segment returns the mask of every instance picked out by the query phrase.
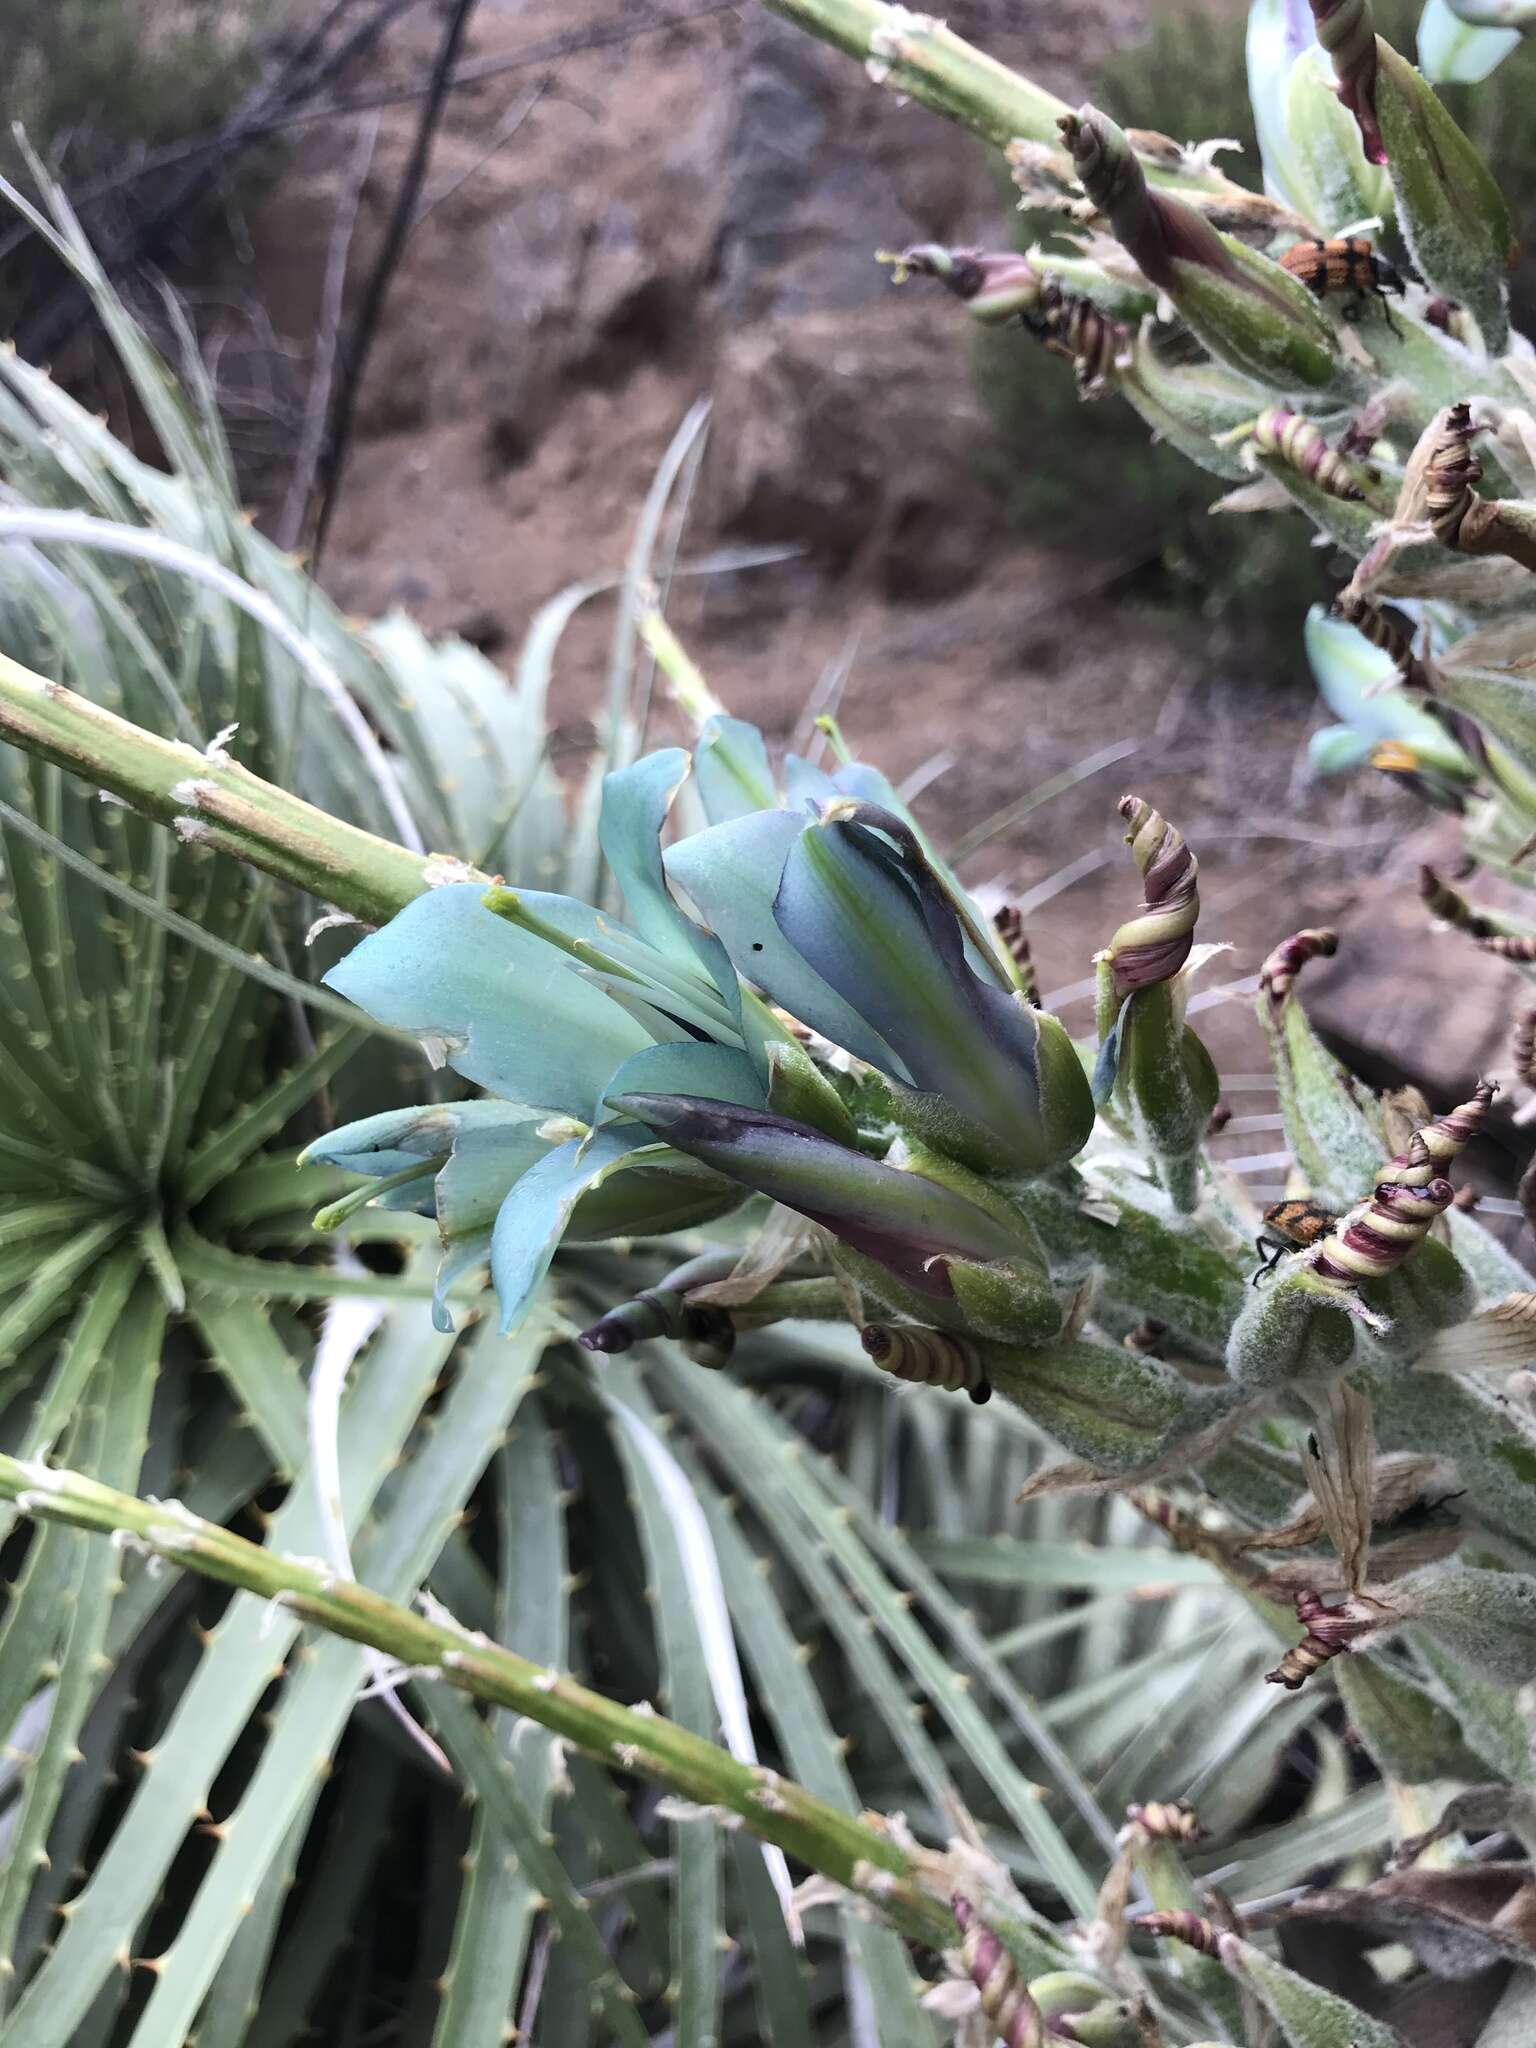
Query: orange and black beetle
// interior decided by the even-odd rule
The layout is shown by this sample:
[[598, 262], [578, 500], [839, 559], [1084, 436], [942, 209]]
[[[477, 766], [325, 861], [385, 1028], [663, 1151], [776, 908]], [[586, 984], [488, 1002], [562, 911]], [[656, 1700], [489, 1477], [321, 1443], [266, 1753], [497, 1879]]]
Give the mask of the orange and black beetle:
[[1339, 1220], [1337, 1214], [1308, 1199], [1289, 1199], [1271, 1205], [1263, 1211], [1264, 1231], [1255, 1239], [1255, 1248], [1263, 1262], [1251, 1283], [1256, 1286], [1264, 1276], [1274, 1271], [1281, 1258], [1293, 1251], [1316, 1243], [1333, 1229]]
[[1395, 324], [1385, 302], [1389, 294], [1401, 296], [1405, 290], [1403, 279], [1391, 264], [1375, 253], [1369, 241], [1359, 235], [1326, 239], [1316, 238], [1295, 244], [1280, 257], [1281, 266], [1318, 297], [1349, 292], [1358, 307], [1368, 295], [1380, 299], [1389, 324]]

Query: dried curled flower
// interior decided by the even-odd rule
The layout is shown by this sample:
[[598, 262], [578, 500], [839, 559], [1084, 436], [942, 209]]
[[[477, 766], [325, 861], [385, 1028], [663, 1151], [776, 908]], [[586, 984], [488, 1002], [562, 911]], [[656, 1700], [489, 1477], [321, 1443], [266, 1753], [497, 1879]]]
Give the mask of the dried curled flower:
[[1181, 258], [1235, 279], [1239, 275], [1216, 230], [1187, 204], [1151, 186], [1124, 132], [1095, 108], [1086, 105], [1077, 112], [1061, 116], [1058, 125], [1072, 157], [1076, 175], [1089, 200], [1108, 218], [1118, 240], [1151, 282], [1165, 289], [1175, 282], [1173, 262]]
[[1528, 1085], [1536, 1086], [1536, 1006], [1525, 1009], [1517, 1020], [1512, 1045], [1513, 1066], [1517, 1078]]
[[1416, 1130], [1407, 1148], [1382, 1169], [1371, 1200], [1351, 1211], [1321, 1243], [1309, 1262], [1314, 1276], [1351, 1298], [1343, 1304], [1350, 1307], [1360, 1285], [1392, 1274], [1423, 1239], [1436, 1219], [1452, 1204], [1456, 1191], [1442, 1173], [1484, 1124], [1496, 1086], [1481, 1082], [1467, 1102]]
[[968, 1393], [973, 1402], [980, 1406], [990, 1400], [992, 1390], [976, 1347], [964, 1338], [948, 1332], [917, 1325], [870, 1324], [861, 1329], [861, 1342], [867, 1355], [881, 1369], [906, 1382]]
[[[1405, 1151], [1393, 1159], [1380, 1175], [1381, 1180], [1413, 1187], [1424, 1187], [1434, 1175], [1452, 1163], [1482, 1129], [1488, 1116], [1498, 1084], [1480, 1081], [1468, 1101], [1421, 1127]], [[1418, 1153], [1421, 1146], [1429, 1162], [1427, 1166]]]
[[1480, 498], [1475, 489], [1483, 470], [1470, 444], [1479, 430], [1466, 403], [1448, 407], [1430, 449], [1424, 475], [1427, 517], [1436, 538], [1448, 549], [1476, 555], [1505, 555], [1529, 569], [1536, 568], [1536, 523], [1530, 507], [1518, 502]]
[[1444, 924], [1480, 941], [1500, 936], [1499, 928], [1495, 922], [1479, 911], [1463, 896], [1443, 881], [1432, 866], [1422, 865], [1419, 871], [1419, 886], [1421, 899], [1430, 915]]
[[1019, 908], [1006, 903], [993, 913], [993, 926], [998, 938], [1016, 970], [1018, 987], [1028, 1000], [1034, 1000], [1038, 989], [1038, 976], [1032, 957], [1030, 944]]
[[1108, 317], [1088, 298], [1064, 290], [1049, 279], [1042, 286], [1040, 309], [1033, 323], [1049, 348], [1073, 362], [1079, 394], [1086, 398], [1098, 396], [1108, 385], [1116, 371], [1130, 360], [1132, 333], [1126, 325]]
[[1188, 958], [1199, 913], [1198, 862], [1179, 833], [1141, 798], [1127, 794], [1117, 806], [1128, 827], [1126, 838], [1143, 879], [1144, 899], [1139, 913], [1116, 931], [1107, 950], [1113, 968], [1117, 992], [1123, 995], [1171, 978]]
[[1206, 1832], [1192, 1806], [1181, 1800], [1163, 1802], [1133, 1803], [1126, 1807], [1127, 1826], [1146, 1839], [1172, 1841], [1190, 1844], [1204, 1839]]
[[1318, 38], [1331, 59], [1338, 82], [1339, 99], [1357, 121], [1367, 158], [1371, 163], [1385, 163], [1387, 156], [1377, 119], [1375, 101], [1377, 66], [1376, 36], [1369, 0], [1311, 0]]
[[1462, 546], [1461, 529], [1476, 500], [1474, 487], [1481, 480], [1482, 466], [1471, 446], [1477, 430], [1473, 423], [1470, 406], [1464, 403], [1450, 407], [1438, 438], [1432, 447], [1425, 479], [1428, 519], [1437, 539], [1450, 549]]
[[1215, 1959], [1220, 1959], [1223, 1931], [1211, 1921], [1187, 1909], [1148, 1912], [1133, 1918], [1131, 1924], [1134, 1929], [1160, 1939], [1176, 1939]]
[[1331, 957], [1337, 953], [1338, 934], [1330, 928], [1305, 928], [1281, 943], [1266, 958], [1260, 971], [1260, 986], [1276, 1010], [1283, 1007], [1301, 970], [1313, 959]]
[[1325, 494], [1346, 501], [1361, 501], [1364, 491], [1346, 461], [1329, 446], [1320, 429], [1309, 419], [1285, 406], [1271, 406], [1260, 413], [1254, 422], [1252, 438], [1255, 447], [1315, 483]]
[[1423, 691], [1429, 688], [1429, 679], [1423, 663], [1416, 652], [1412, 633], [1399, 617], [1359, 594], [1342, 592], [1334, 600], [1330, 608], [1333, 615], [1352, 627], [1394, 662], [1407, 688]]
[[963, 1895], [955, 1894], [951, 1906], [962, 1935], [962, 1957], [964, 1969], [979, 1993], [981, 2006], [1005, 2048], [1048, 2048], [1049, 2039], [1045, 2019], [1030, 1993], [1021, 1970], [997, 1935], [982, 1921], [971, 1904]]
[[[1353, 1291], [1366, 1282], [1382, 1279], [1397, 1269], [1423, 1239], [1432, 1223], [1452, 1204], [1455, 1192], [1449, 1180], [1435, 1176], [1418, 1185], [1384, 1180], [1377, 1187], [1370, 1204], [1353, 1212], [1325, 1239], [1311, 1264], [1313, 1273], [1322, 1280]], [[1421, 1164], [1428, 1166], [1428, 1153], [1421, 1147]]]
[[1286, 1652], [1279, 1665], [1266, 1675], [1266, 1682], [1294, 1691], [1300, 1689], [1310, 1676], [1333, 1658], [1349, 1650], [1359, 1638], [1381, 1627], [1389, 1612], [1364, 1596], [1353, 1596], [1336, 1606], [1328, 1606], [1314, 1590], [1303, 1590], [1295, 1596], [1296, 1619], [1307, 1629], [1301, 1643]]

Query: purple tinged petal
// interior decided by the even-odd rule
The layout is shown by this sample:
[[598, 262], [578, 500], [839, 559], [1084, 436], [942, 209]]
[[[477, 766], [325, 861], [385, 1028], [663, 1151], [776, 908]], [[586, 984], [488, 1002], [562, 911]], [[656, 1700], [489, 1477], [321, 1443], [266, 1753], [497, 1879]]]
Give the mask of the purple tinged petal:
[[613, 1106], [640, 1122], [673, 1147], [820, 1224], [926, 1293], [947, 1297], [951, 1291], [942, 1261], [946, 1254], [983, 1262], [1035, 1256], [1027, 1236], [943, 1185], [836, 1144], [808, 1126], [767, 1113], [698, 1098], [631, 1094], [614, 1099]]

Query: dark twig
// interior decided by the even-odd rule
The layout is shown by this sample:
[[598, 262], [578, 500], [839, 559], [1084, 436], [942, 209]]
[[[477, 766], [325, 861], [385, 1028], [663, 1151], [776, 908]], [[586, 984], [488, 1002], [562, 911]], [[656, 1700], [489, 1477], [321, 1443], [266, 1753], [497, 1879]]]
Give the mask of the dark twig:
[[[140, 266], [153, 252], [168, 230], [215, 182], [227, 158], [269, 129], [275, 118], [328, 85], [373, 46], [389, 24], [418, 0], [378, 0], [368, 16], [327, 53], [322, 50], [326, 34], [348, 10], [353, 0], [336, 0], [297, 48], [243, 100], [216, 133], [179, 159], [183, 166], [126, 234], [97, 248], [98, 259], [109, 277]], [[89, 311], [89, 299], [82, 286], [72, 280], [43, 303], [15, 336], [21, 352], [32, 359], [46, 359], [62, 345]], [[20, 231], [0, 247], [2, 261], [27, 231]], [[135, 171], [134, 180], [151, 173], [147, 162]]]
[[274, 533], [277, 544], [286, 549], [296, 548], [302, 539], [314, 485], [324, 451], [343, 307], [344, 289], [353, 234], [377, 139], [379, 123], [377, 117], [363, 130], [329, 244], [308, 387], [291, 477]]
[[[291, 127], [411, 102], [431, 90], [431, 80], [418, 78], [321, 103], [315, 98], [316, 87], [333, 77], [338, 66], [328, 63], [323, 78], [312, 78], [288, 94], [283, 104], [261, 111], [251, 101], [218, 129], [171, 144], [146, 155], [136, 164], [71, 195], [76, 210], [82, 212], [156, 174], [212, 155], [221, 160], [240, 148]], [[570, 31], [544, 38], [499, 57], [484, 59], [457, 69], [449, 81], [449, 90], [470, 88], [509, 73], [608, 48], [736, 10], [742, 0], [703, 0], [703, 4], [677, 12], [622, 19], [584, 31]], [[386, 10], [376, 25], [368, 24], [370, 38], [415, 0], [386, 0]], [[6, 260], [32, 230], [20, 226], [0, 241], [0, 261]]]
[[321, 466], [320, 493], [312, 552], [312, 565], [319, 562], [334, 512], [354, 428], [357, 398], [387, 297], [418, 207], [436, 135], [446, 103], [451, 77], [476, 0], [456, 0], [441, 42], [407, 162], [383, 240], [364, 289], [340, 374], [325, 455]]

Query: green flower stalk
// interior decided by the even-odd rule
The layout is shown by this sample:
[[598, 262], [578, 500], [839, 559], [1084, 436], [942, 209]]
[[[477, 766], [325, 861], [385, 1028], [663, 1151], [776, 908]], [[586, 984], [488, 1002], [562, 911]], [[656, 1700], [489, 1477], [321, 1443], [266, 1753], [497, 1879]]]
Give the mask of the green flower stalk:
[[1138, 915], [1119, 928], [1100, 959], [1100, 1053], [1093, 1084], [1100, 1103], [1113, 1096], [1125, 1109], [1156, 1162], [1160, 1180], [1178, 1209], [1191, 1213], [1199, 1201], [1199, 1158], [1219, 1093], [1219, 1081], [1204, 1045], [1184, 1020], [1185, 988], [1181, 972], [1190, 954], [1199, 913], [1197, 860], [1179, 834], [1142, 799], [1127, 795], [1118, 806], [1128, 825], [1127, 840], [1143, 878], [1144, 898]]
[[1148, 279], [1164, 293], [1211, 352], [1238, 372], [1286, 390], [1320, 390], [1353, 384], [1338, 355], [1333, 332], [1307, 292], [1274, 263], [1218, 231], [1184, 201], [1151, 186], [1122, 129], [1087, 104], [1078, 113], [1064, 116], [1060, 124], [1086, 195], [1108, 218], [1114, 233]]

